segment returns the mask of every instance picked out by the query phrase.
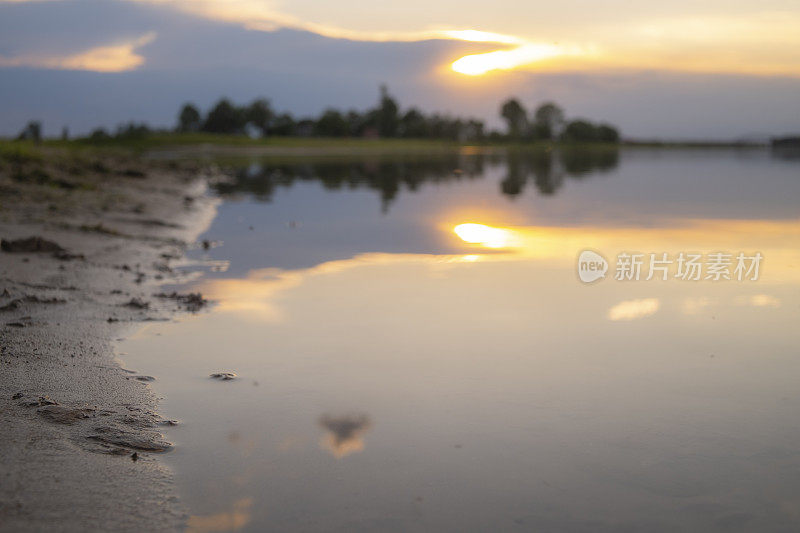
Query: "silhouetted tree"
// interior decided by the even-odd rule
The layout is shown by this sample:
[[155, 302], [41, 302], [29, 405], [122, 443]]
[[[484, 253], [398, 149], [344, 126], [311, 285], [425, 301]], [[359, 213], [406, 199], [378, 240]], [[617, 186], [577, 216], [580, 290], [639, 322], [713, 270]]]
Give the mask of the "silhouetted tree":
[[249, 105], [245, 111], [245, 119], [247, 123], [258, 129], [263, 137], [265, 137], [269, 134], [270, 124], [273, 118], [273, 112], [268, 101], [264, 99], [256, 99]]
[[354, 110], [349, 110], [345, 116], [346, 121], [348, 129], [348, 134], [352, 136], [360, 136], [363, 134], [364, 122], [364, 118], [358, 111]]
[[151, 132], [150, 128], [145, 123], [139, 123], [129, 122], [129, 123], [118, 126], [115, 135], [115, 137], [119, 139], [130, 140], [142, 139], [148, 136]]
[[314, 130], [315, 135], [329, 137], [342, 137], [348, 135], [348, 123], [339, 111], [332, 109], [328, 109], [323, 114], [316, 122]]
[[41, 122], [37, 121], [30, 121], [18, 136], [18, 140], [26, 140], [33, 141], [37, 143], [41, 141]]
[[110, 140], [112, 137], [108, 134], [104, 128], [98, 128], [93, 130], [89, 136], [88, 139], [93, 142], [104, 141]]
[[211, 133], [234, 134], [242, 132], [246, 123], [246, 118], [242, 110], [232, 105], [230, 101], [222, 98], [208, 114], [203, 125], [203, 130]]
[[201, 116], [199, 111], [192, 103], [186, 103], [181, 109], [178, 118], [178, 132], [194, 132], [199, 130], [201, 125]]
[[550, 140], [556, 138], [560, 133], [564, 120], [564, 114], [562, 109], [554, 103], [550, 102], [546, 102], [538, 107], [534, 113], [533, 128], [533, 135], [534, 139], [541, 139]]
[[380, 104], [377, 115], [377, 127], [379, 135], [383, 137], [393, 137], [397, 136], [399, 121], [399, 107], [395, 100], [389, 95], [387, 87], [383, 85], [380, 90], [381, 94]]
[[506, 120], [507, 124], [508, 136], [513, 139], [520, 139], [527, 126], [526, 112], [521, 103], [517, 100], [512, 98], [503, 103], [500, 110], [502, 118]]
[[466, 123], [465, 128], [465, 134], [463, 140], [478, 141], [482, 141], [484, 138], [484, 124], [482, 121], [471, 119]]
[[290, 136], [295, 134], [296, 125], [295, 121], [291, 115], [287, 113], [284, 113], [277, 116], [273, 119], [270, 131], [272, 134], [280, 136]]
[[411, 108], [405, 113], [400, 121], [400, 136], [408, 138], [423, 138], [428, 136], [428, 129], [425, 116], [416, 108]]
[[306, 119], [302, 119], [296, 122], [294, 130], [296, 135], [303, 137], [308, 137], [314, 134], [315, 124], [315, 120], [307, 118]]
[[597, 128], [597, 137], [600, 142], [615, 143], [619, 143], [620, 136], [618, 130], [612, 126], [605, 124], [600, 124]]
[[568, 123], [565, 128], [562, 137], [565, 141], [576, 142], [592, 142], [598, 140], [598, 132], [596, 127], [591, 123], [585, 120], [575, 120]]

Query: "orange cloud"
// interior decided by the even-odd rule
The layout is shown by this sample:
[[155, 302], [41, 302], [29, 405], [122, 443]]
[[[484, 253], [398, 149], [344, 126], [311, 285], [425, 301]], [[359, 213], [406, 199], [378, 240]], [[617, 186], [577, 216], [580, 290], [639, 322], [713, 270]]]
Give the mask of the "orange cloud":
[[12, 57], [6, 57], [0, 56], [0, 67], [17, 67], [22, 66], [66, 70], [80, 70], [100, 72], [120, 72], [133, 70], [144, 64], [144, 58], [137, 53], [137, 49], [151, 42], [156, 38], [156, 34], [152, 32], [135, 39], [120, 43], [92, 48], [79, 53], [65, 56], [49, 55], [23, 55]]

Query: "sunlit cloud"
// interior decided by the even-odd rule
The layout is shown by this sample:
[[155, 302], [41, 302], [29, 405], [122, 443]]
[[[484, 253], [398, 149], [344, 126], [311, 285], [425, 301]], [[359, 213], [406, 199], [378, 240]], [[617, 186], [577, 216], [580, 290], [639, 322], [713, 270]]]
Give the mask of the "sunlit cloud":
[[[417, 41], [429, 39], [448, 39], [504, 45], [503, 49], [453, 59], [451, 70], [464, 75], [477, 76], [494, 71], [523, 70], [539, 71], [637, 69], [724, 73], [800, 75], [800, 60], [794, 52], [800, 44], [800, 12], [755, 10], [751, 13], [709, 15], [688, 13], [682, 16], [658, 17], [642, 13], [616, 21], [601, 17], [597, 20], [575, 20], [568, 25], [534, 24], [526, 32], [516, 24], [507, 32], [486, 31], [478, 28], [448, 28], [417, 19], [395, 22], [395, 17], [388, 15], [382, 22], [380, 17], [370, 17], [369, 23], [357, 13], [339, 17], [340, 23], [323, 22], [325, 14], [316, 21], [314, 13], [289, 5], [279, 5], [259, 0], [136, 0], [142, 2], [162, 4], [208, 18], [240, 24], [249, 29], [269, 31], [284, 28], [305, 30], [329, 37], [365, 41]], [[485, 22], [496, 26], [498, 22], [489, 17]], [[550, 14], [559, 11], [555, 5]]]
[[519, 45], [523, 44], [524, 40], [518, 37], [496, 33], [477, 30], [443, 30], [437, 33], [439, 36], [452, 38], [453, 39], [474, 42], [480, 42], [499, 43]]
[[523, 65], [529, 65], [542, 60], [560, 56], [573, 55], [579, 52], [575, 51], [569, 52], [565, 49], [556, 45], [542, 44], [526, 44], [510, 50], [502, 50], [479, 54], [467, 55], [453, 62], [451, 68], [456, 72], [467, 75], [474, 76], [481, 75], [494, 70], [511, 70]]
[[607, 314], [607, 318], [612, 321], [628, 321], [643, 318], [655, 314], [658, 310], [660, 306], [660, 301], [656, 298], [648, 298], [644, 299], [640, 299], [623, 301], [610, 308]]
[[[565, 18], [559, 5], [548, 6], [528, 25], [506, 17], [486, 15], [479, 20], [466, 14], [448, 18], [431, 14], [426, 17], [400, 15], [379, 5], [369, 16], [355, 6], [343, 5], [336, 10], [300, 4], [281, 3], [264, 0], [129, 0], [138, 3], [159, 5], [209, 19], [237, 24], [249, 30], [272, 31], [284, 28], [308, 31], [327, 37], [360, 41], [409, 42], [436, 39], [497, 44], [497, 50], [451, 58], [443, 64], [453, 72], [473, 78], [494, 72], [515, 71], [537, 72], [654, 70], [665, 71], [762, 75], [800, 76], [800, 58], [795, 52], [800, 46], [800, 10], [787, 10], [781, 5], [751, 5], [713, 14], [700, 10], [675, 10], [670, 14], [654, 14], [645, 9], [631, 10], [614, 18], [603, 12], [596, 17], [571, 17], [568, 23], [557, 23]], [[116, 46], [97, 50], [90, 56], [68, 58], [3, 58], [0, 65], [32, 65], [50, 68], [75, 68], [113, 72], [137, 67], [143, 62], [133, 49]], [[530, 6], [517, 6], [522, 15]], [[0, 0], [0, 3], [20, 2], [25, 0]], [[442, 20], [452, 20], [452, 26], [441, 24]]]
[[[438, 30], [415, 30], [397, 31], [376, 29], [372, 30], [354, 29], [337, 25], [321, 23], [304, 19], [273, 7], [267, 2], [255, 0], [133, 0], [142, 3], [165, 5], [189, 13], [211, 19], [240, 24], [247, 29], [263, 31], [273, 31], [284, 28], [308, 31], [327, 37], [360, 41], [391, 41], [410, 42], [438, 38], [448, 38], [462, 40], [473, 40], [452, 36], [448, 36], [446, 32]], [[491, 42], [508, 42], [504, 40]]]
[[137, 53], [137, 49], [152, 42], [157, 36], [153, 31], [130, 41], [95, 47], [75, 54], [63, 56], [55, 55], [22, 55], [10, 57], [0, 56], [0, 67], [31, 67], [64, 70], [79, 70], [101, 72], [122, 72], [136, 69], [144, 64], [145, 59]]

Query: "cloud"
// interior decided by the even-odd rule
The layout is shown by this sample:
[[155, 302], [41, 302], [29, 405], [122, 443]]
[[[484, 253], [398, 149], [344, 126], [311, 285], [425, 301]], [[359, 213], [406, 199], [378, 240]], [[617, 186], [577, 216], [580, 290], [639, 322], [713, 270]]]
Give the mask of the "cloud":
[[[800, 76], [800, 63], [794, 51], [800, 44], [800, 13], [765, 7], [738, 12], [709, 15], [699, 10], [688, 9], [678, 14], [663, 15], [647, 10], [614, 20], [598, 17], [586, 19], [573, 18], [569, 24], [544, 24], [546, 16], [564, 15], [558, 6], [550, 6], [528, 29], [508, 24], [509, 30], [499, 33], [468, 26], [455, 29], [434, 23], [435, 19], [403, 19], [401, 23], [395, 14], [375, 7], [376, 15], [366, 22], [361, 6], [344, 4], [336, 15], [323, 9], [308, 10], [301, 6], [285, 5], [279, 7], [262, 0], [134, 0], [142, 3], [162, 5], [213, 20], [235, 23], [252, 30], [273, 31], [280, 28], [299, 29], [327, 37], [363, 41], [418, 41], [432, 39], [448, 39], [513, 45], [510, 49], [495, 50], [483, 55], [453, 58], [453, 71], [473, 76], [493, 71], [518, 69], [550, 72], [654, 68], [676, 71]], [[499, 16], [484, 16], [480, 23], [497, 27]], [[470, 17], [456, 17], [456, 24], [469, 24]]]
[[144, 57], [137, 53], [137, 49], [154, 41], [156, 37], [155, 32], [150, 32], [132, 40], [103, 46], [99, 46], [74, 54], [61, 56], [55, 55], [25, 54], [8, 57], [0, 56], [0, 67], [32, 67], [63, 70], [74, 70], [104, 72], [120, 72], [133, 70], [143, 65], [145, 61]]
[[[794, 52], [800, 44], [800, 11], [787, 9], [775, 0], [756, 6], [743, 3], [714, 14], [682, 1], [669, 9], [624, 6], [624, 13], [612, 7], [590, 15], [574, 12], [569, 2], [536, 7], [520, 5], [512, 0], [500, 0], [491, 13], [467, 8], [447, 13], [444, 5], [427, 5], [423, 18], [412, 8], [413, 16], [379, 5], [363, 6], [356, 0], [350, 0], [330, 6], [311, 3], [279, 3], [266, 0], [117, 0], [99, 8], [100, 19], [116, 17], [108, 11], [125, 11], [136, 5], [176, 15], [232, 24], [248, 30], [273, 31], [283, 28], [307, 31], [326, 37], [356, 41], [409, 42], [439, 39], [500, 44], [504, 48], [488, 51], [486, 56], [456, 56], [449, 59], [454, 71], [474, 76], [494, 71], [573, 72], [650, 69], [665, 71], [800, 76], [800, 59]], [[0, 4], [42, 6], [65, 5], [80, 12], [96, 2], [77, 2], [70, 0], [33, 2], [0, 0]], [[412, 0], [412, 5], [426, 3], [422, 0]], [[48, 17], [45, 11], [40, 20]]]
[[628, 321], [643, 318], [652, 315], [657, 312], [660, 306], [659, 298], [648, 298], [646, 299], [640, 299], [623, 301], [610, 308], [607, 315], [608, 319], [614, 321]]

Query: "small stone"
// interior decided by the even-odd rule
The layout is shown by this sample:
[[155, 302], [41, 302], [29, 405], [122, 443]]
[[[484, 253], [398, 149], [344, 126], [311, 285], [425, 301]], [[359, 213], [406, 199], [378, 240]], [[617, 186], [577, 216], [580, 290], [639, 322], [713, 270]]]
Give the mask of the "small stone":
[[218, 372], [210, 374], [211, 378], [223, 381], [232, 380], [237, 377], [235, 373], [229, 372]]

